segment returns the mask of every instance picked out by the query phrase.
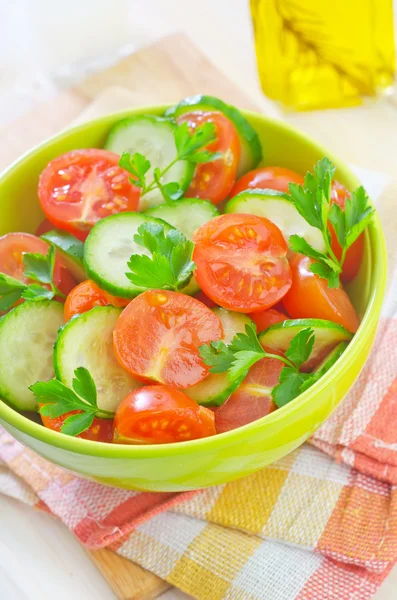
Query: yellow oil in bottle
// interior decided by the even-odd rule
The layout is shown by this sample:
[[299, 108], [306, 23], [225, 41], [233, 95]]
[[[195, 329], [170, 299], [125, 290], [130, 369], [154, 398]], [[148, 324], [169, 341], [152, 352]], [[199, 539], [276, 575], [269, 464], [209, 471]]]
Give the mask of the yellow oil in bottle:
[[375, 96], [393, 84], [396, 65], [394, 38], [392, 0], [250, 0], [259, 75], [264, 94], [295, 110], [304, 110], [348, 106], [360, 104], [364, 96]]

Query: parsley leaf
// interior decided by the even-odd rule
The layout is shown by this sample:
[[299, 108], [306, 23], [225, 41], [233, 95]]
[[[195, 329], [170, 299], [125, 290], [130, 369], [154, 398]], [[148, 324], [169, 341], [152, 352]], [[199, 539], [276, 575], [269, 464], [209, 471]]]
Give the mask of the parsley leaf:
[[149, 170], [151, 166], [150, 161], [145, 158], [141, 153], [134, 153], [133, 155], [128, 152], [123, 152], [119, 161], [119, 166], [123, 168], [134, 176], [129, 180], [136, 186], [144, 189], [145, 191], [146, 185], [146, 175]]
[[5, 274], [0, 273], [0, 312], [7, 311], [21, 298], [23, 292], [26, 288], [26, 285], [19, 281]]
[[59, 230], [52, 230], [43, 234], [41, 238], [48, 242], [53, 244], [57, 247], [80, 260], [83, 260], [84, 250], [84, 243], [79, 240], [72, 235], [65, 231]]
[[126, 273], [127, 277], [135, 286], [152, 289], [165, 289], [178, 290], [183, 288], [189, 281], [195, 268], [195, 263], [191, 260], [194, 244], [190, 241], [177, 229], [170, 229], [166, 232], [163, 224], [157, 223], [142, 223], [139, 228], [134, 238], [137, 243], [147, 249], [152, 256], [135, 254], [131, 256], [127, 265], [131, 272]]
[[34, 300], [47, 299], [51, 300], [54, 296], [54, 292], [50, 289], [48, 289], [37, 284], [31, 284], [22, 292], [21, 297], [27, 300]]
[[312, 352], [315, 340], [315, 337], [313, 329], [308, 327], [301, 330], [299, 332], [291, 341], [285, 354], [288, 359], [298, 368], [305, 362], [308, 360]]
[[52, 283], [55, 260], [55, 247], [51, 244], [47, 253], [47, 255], [36, 253], [23, 253], [24, 271], [24, 275], [29, 278], [40, 283], [48, 284]]
[[[323, 157], [314, 168], [314, 174], [306, 173], [303, 187], [292, 182], [289, 186], [289, 198], [303, 218], [312, 226], [321, 231], [326, 248], [326, 254], [317, 251], [300, 236], [294, 235], [290, 238], [290, 249], [305, 255], [317, 261], [309, 267], [312, 272], [327, 280], [330, 288], [339, 287], [339, 274], [341, 273], [347, 250], [364, 230], [371, 220], [375, 212], [362, 185], [346, 201], [343, 211], [337, 203], [331, 203], [331, 191], [335, 168], [329, 159]], [[342, 254], [339, 261], [332, 249], [329, 222], [333, 226], [339, 243], [342, 248]]]
[[75, 377], [72, 384], [72, 389], [56, 379], [44, 382], [37, 382], [28, 388], [34, 393], [37, 400], [41, 405], [39, 411], [43, 415], [53, 418], [62, 416], [74, 411], [79, 411], [78, 413], [67, 417], [63, 423], [60, 432], [74, 436], [78, 435], [84, 431], [92, 424], [93, 420], [96, 416], [103, 418], [112, 418], [114, 413], [97, 408], [97, 393], [95, 384], [88, 370], [82, 367], [76, 369], [74, 373]]
[[204, 363], [210, 367], [210, 373], [220, 373], [227, 372], [228, 378], [234, 381], [239, 378], [247, 375], [249, 370], [255, 363], [264, 358], [270, 358], [282, 361], [285, 365], [280, 373], [279, 384], [274, 387], [272, 395], [277, 406], [282, 406], [296, 397], [316, 381], [318, 377], [314, 374], [301, 373], [299, 369], [310, 357], [314, 347], [315, 337], [313, 328], [305, 328], [301, 330], [292, 338], [284, 356], [267, 352], [262, 347], [258, 339], [254, 326], [246, 324], [244, 333], [236, 334], [230, 344], [225, 344], [221, 339], [199, 347], [199, 353]]
[[[210, 122], [207, 122], [195, 128], [191, 134], [187, 123], [183, 123], [176, 128], [174, 132], [174, 138], [179, 160], [186, 160], [194, 162], [208, 162], [214, 159], [215, 153], [206, 150], [199, 153], [197, 152], [216, 140], [216, 129], [214, 124]], [[197, 155], [200, 159], [196, 159]], [[218, 158], [219, 154], [215, 157]]]

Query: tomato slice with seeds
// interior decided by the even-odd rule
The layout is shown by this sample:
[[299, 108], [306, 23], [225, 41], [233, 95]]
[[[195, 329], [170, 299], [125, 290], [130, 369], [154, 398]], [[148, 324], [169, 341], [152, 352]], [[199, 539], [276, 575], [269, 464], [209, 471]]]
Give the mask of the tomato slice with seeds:
[[205, 294], [220, 306], [238, 312], [257, 312], [262, 311], [276, 304], [287, 292], [291, 285], [291, 276], [287, 256], [287, 245], [281, 232], [276, 225], [267, 219], [253, 215], [237, 214], [223, 214], [209, 221], [197, 230], [194, 236], [195, 247], [192, 258], [197, 267], [195, 274], [198, 283]]
[[291, 261], [292, 281], [291, 288], [284, 298], [283, 302], [291, 319], [302, 318], [315, 318], [329, 320], [340, 324], [353, 333], [357, 330], [360, 322], [355, 310], [349, 298], [342, 285], [338, 288], [329, 288], [326, 280], [311, 272], [309, 268], [313, 261], [309, 257], [297, 254]]
[[[3, 273], [27, 284], [35, 283], [24, 276], [24, 272], [23, 253], [36, 253], [46, 255], [49, 249], [49, 245], [39, 238], [31, 234], [25, 233], [13, 232], [0, 237], [0, 273]], [[68, 294], [77, 283], [67, 269], [59, 253], [56, 253], [54, 272], [54, 283], [64, 294]]]
[[[357, 276], [363, 259], [364, 249], [364, 234], [361, 234], [347, 251], [342, 270], [341, 279], [342, 281], [347, 282], [352, 280]], [[331, 204], [337, 203], [342, 210], [344, 210], [346, 201], [350, 197], [350, 193], [343, 185], [336, 181], [334, 181], [332, 185], [331, 198]], [[329, 224], [329, 228], [331, 236], [331, 247], [339, 261], [342, 254], [342, 249], [337, 239], [336, 234], [331, 224]]]
[[114, 421], [114, 441], [120, 443], [168, 443], [186, 441], [215, 435], [214, 415], [212, 411], [198, 404], [181, 391], [164, 385], [154, 385], [140, 388], [133, 391], [124, 398], [117, 409]]
[[253, 189], [257, 188], [262, 189], [272, 189], [284, 192], [289, 192], [289, 183], [293, 182], [303, 186], [304, 180], [303, 176], [291, 170], [285, 168], [268, 166], [269, 167], [262, 167], [251, 171], [242, 176], [235, 184], [230, 194], [230, 198], [248, 189]]
[[222, 157], [210, 162], [197, 165], [194, 176], [184, 197], [195, 197], [209, 200], [214, 204], [218, 204], [227, 197], [235, 181], [241, 152], [241, 144], [234, 125], [226, 116], [219, 112], [192, 111], [184, 114], [177, 118], [178, 123], [187, 122], [191, 130], [205, 123], [210, 122], [214, 124], [217, 139], [206, 147], [209, 151], [222, 153]]
[[256, 325], [258, 333], [265, 330], [271, 326], [271, 325], [279, 322], [283, 322], [289, 318], [286, 315], [273, 308], [266, 310], [261, 312], [249, 314], [248, 315], [253, 321]]
[[[104, 419], [95, 417], [90, 427], [76, 437], [93, 441], [97, 441], [110, 443], [113, 439], [113, 419]], [[82, 412], [77, 410], [76, 411], [72, 411], [61, 416], [53, 418], [39, 414], [44, 426], [55, 431], [60, 432], [65, 419], [72, 415]]]
[[239, 387], [224, 404], [215, 410], [215, 425], [217, 433], [222, 433], [240, 427], [265, 416], [277, 408], [271, 396], [272, 389], [279, 383], [280, 372], [285, 365], [280, 360], [269, 358], [263, 358], [251, 367], [250, 371]]
[[48, 219], [55, 225], [70, 232], [80, 239], [84, 241], [93, 225], [100, 219], [119, 212], [136, 210], [139, 202], [140, 190], [129, 181], [129, 174], [123, 169], [118, 166], [120, 156], [106, 150], [94, 149], [83, 149], [66, 153], [56, 158], [49, 163], [40, 176], [38, 193], [43, 211]]
[[86, 312], [97, 306], [101, 306], [112, 305], [116, 307], [123, 307], [127, 306], [131, 299], [125, 299], [113, 296], [101, 289], [91, 280], [86, 280], [77, 285], [69, 294], [65, 302], [64, 310], [65, 320], [66, 321], [70, 320], [73, 316]]
[[219, 317], [199, 301], [182, 293], [162, 290], [148, 290], [132, 300], [119, 317], [114, 333], [114, 347], [116, 356], [120, 364], [135, 377], [146, 382], [156, 382], [180, 388], [186, 388], [195, 384], [204, 379], [209, 373], [208, 367], [203, 363], [198, 350], [200, 345], [223, 338], [223, 329]]

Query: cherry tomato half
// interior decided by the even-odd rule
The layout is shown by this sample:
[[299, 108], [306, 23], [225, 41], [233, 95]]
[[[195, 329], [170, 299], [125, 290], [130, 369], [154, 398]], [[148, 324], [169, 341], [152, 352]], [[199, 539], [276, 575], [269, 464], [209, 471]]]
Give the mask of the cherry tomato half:
[[253, 313], [248, 315], [253, 321], [256, 325], [258, 332], [264, 331], [268, 328], [273, 324], [287, 320], [288, 318], [286, 315], [273, 308], [267, 310], [256, 313]]
[[186, 193], [185, 197], [195, 197], [209, 200], [216, 205], [227, 197], [235, 181], [241, 150], [239, 138], [233, 124], [221, 112], [211, 112], [193, 111], [182, 115], [176, 120], [180, 123], [187, 122], [191, 130], [205, 123], [210, 122], [214, 124], [217, 138], [214, 142], [208, 145], [207, 149], [213, 152], [218, 152], [222, 154], [220, 158], [210, 162], [197, 165], [194, 176]]
[[[32, 234], [24, 233], [16, 233], [12, 232], [0, 237], [0, 272], [15, 278], [27, 284], [34, 283], [31, 279], [27, 279], [24, 275], [23, 253], [36, 253], [46, 255], [49, 249], [49, 245], [45, 242]], [[54, 283], [64, 294], [68, 294], [77, 283], [67, 269], [60, 255], [56, 254], [54, 273]]]
[[[77, 436], [77, 437], [93, 441], [107, 442], [108, 443], [113, 441], [113, 419], [104, 419], [95, 417], [91, 426], [86, 430]], [[58, 432], [60, 432], [65, 419], [71, 415], [79, 413], [81, 411], [72, 411], [59, 417], [52, 418], [44, 415], [40, 415], [44, 426]]]
[[35, 233], [36, 236], [39, 237], [48, 232], [54, 229], [54, 225], [47, 219], [44, 219], [39, 225], [36, 230]]
[[289, 291], [282, 300], [291, 318], [316, 318], [329, 320], [340, 324], [353, 333], [357, 330], [360, 321], [348, 296], [342, 287], [330, 289], [326, 280], [311, 272], [309, 268], [313, 261], [309, 257], [296, 254], [291, 262], [292, 285]]
[[287, 257], [287, 245], [281, 232], [275, 224], [265, 218], [253, 215], [237, 214], [223, 214], [209, 221], [197, 230], [194, 236], [195, 248], [193, 254], [193, 260], [197, 265], [196, 279], [205, 294], [220, 306], [238, 312], [257, 312], [262, 311], [276, 304], [287, 292], [291, 284], [291, 275]]
[[114, 333], [114, 347], [116, 356], [121, 366], [138, 379], [147, 382], [156, 382], [181, 388], [187, 388], [204, 379], [208, 374], [208, 368], [201, 359], [198, 348], [203, 344], [223, 338], [223, 329], [220, 319], [207, 307], [196, 299], [177, 292], [161, 290], [148, 290], [132, 300], [119, 317]]
[[118, 166], [119, 156], [109, 151], [97, 149], [83, 149], [66, 153], [56, 158], [49, 163], [40, 176], [38, 193], [42, 208], [47, 218], [55, 225], [70, 232], [80, 239], [84, 241], [93, 225], [100, 219], [110, 215], [124, 211], [134, 211], [138, 205], [140, 194], [139, 189], [130, 183], [128, 173]]
[[186, 441], [215, 435], [214, 415], [212, 411], [198, 404], [181, 391], [164, 385], [155, 385], [140, 388], [133, 391], [124, 398], [118, 407], [115, 416], [114, 441], [128, 443], [166, 443]]
[[279, 380], [280, 372], [284, 365], [280, 360], [269, 358], [263, 358], [251, 367], [250, 371], [239, 387], [224, 404], [215, 410], [215, 425], [217, 433], [222, 433], [240, 427], [265, 416], [277, 408], [272, 399], [271, 393], [274, 386], [278, 384]]
[[[347, 282], [354, 279], [358, 273], [363, 259], [364, 249], [364, 234], [361, 234], [358, 238], [347, 251], [342, 270], [341, 280]], [[343, 185], [336, 181], [332, 183], [331, 204], [337, 203], [343, 211], [345, 207], [346, 199], [350, 197], [350, 193]], [[336, 234], [331, 224], [329, 224], [329, 228], [331, 236], [331, 247], [337, 258], [340, 260], [342, 253], [342, 249], [337, 239]]]
[[64, 311], [65, 321], [67, 321], [77, 314], [81, 314], [90, 310], [95, 306], [101, 306], [112, 305], [116, 307], [125, 307], [131, 300], [116, 297], [109, 294], [105, 291], [101, 289], [91, 280], [86, 280], [77, 285], [69, 294], [65, 302]]
[[277, 190], [283, 192], [288, 192], [289, 183], [294, 182], [301, 185], [305, 182], [303, 176], [291, 170], [280, 167], [269, 167], [264, 167], [253, 170], [245, 174], [236, 182], [231, 191], [230, 198], [250, 188], [271, 189]]

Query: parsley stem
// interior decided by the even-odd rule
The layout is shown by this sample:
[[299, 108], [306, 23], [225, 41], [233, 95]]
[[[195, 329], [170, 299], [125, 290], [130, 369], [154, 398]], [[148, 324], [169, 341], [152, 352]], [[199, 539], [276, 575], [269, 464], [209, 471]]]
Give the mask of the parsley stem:
[[346, 256], [346, 255], [348, 248], [347, 246], [344, 246], [342, 252], [341, 258], [340, 261], [340, 265], [342, 269]]
[[281, 361], [285, 363], [287, 366], [296, 370], [296, 366], [289, 360], [285, 357], [275, 354], [264, 351], [264, 357], [267, 358], [273, 358]]
[[110, 411], [102, 410], [98, 410], [97, 412], [96, 410], [95, 416], [105, 419], [113, 419], [115, 413]]
[[[159, 175], [159, 179], [165, 175], [180, 159], [178, 155], [176, 158], [161, 171]], [[153, 179], [149, 186], [142, 191], [142, 195], [143, 195], [151, 191], [157, 187], [159, 187], [159, 186], [155, 179]]]

